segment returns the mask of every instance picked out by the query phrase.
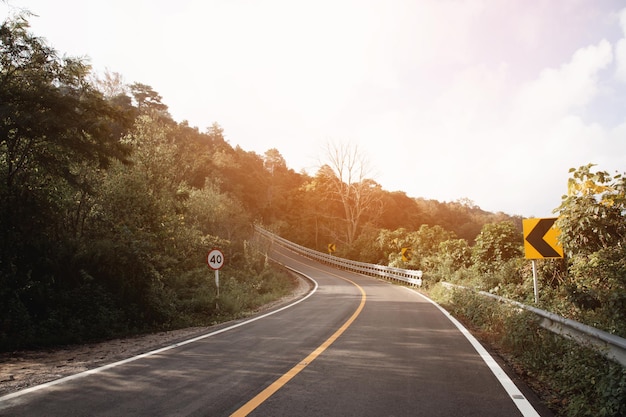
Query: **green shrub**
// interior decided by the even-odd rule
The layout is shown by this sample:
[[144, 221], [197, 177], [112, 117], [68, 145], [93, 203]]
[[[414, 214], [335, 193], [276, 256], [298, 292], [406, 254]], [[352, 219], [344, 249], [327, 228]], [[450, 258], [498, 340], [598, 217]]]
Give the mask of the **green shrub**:
[[605, 358], [591, 350], [541, 328], [537, 323], [534, 314], [516, 307], [498, 302], [470, 291], [458, 290], [449, 290], [440, 285], [429, 293], [432, 298], [465, 323], [484, 341], [497, 348], [513, 366], [536, 390], [558, 416], [626, 416], [626, 368]]

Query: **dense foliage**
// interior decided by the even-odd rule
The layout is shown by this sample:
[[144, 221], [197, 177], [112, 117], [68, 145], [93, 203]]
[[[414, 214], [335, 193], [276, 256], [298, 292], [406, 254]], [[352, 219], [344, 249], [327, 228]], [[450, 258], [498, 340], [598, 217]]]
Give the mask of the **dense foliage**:
[[[119, 78], [108, 75], [94, 82], [89, 66], [79, 59], [61, 57], [41, 39], [29, 33], [27, 20], [20, 17], [4, 22], [0, 28], [0, 231], [0, 348], [5, 349], [84, 341], [150, 330], [213, 322], [221, 316], [232, 317], [290, 291], [292, 279], [270, 271], [259, 251], [247, 242], [251, 232], [251, 221], [265, 209], [269, 186], [259, 186], [258, 176], [270, 182], [261, 157], [229, 146], [216, 123], [204, 133], [172, 120], [158, 94], [145, 84], [122, 85]], [[205, 255], [210, 248], [221, 247], [228, 260], [221, 277], [223, 289], [218, 300], [213, 275], [206, 266]]]

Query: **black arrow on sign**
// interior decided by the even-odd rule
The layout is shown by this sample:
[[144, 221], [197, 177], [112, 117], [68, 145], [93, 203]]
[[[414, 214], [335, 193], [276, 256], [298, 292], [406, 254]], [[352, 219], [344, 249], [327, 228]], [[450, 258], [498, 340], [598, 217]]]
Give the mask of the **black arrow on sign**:
[[561, 256], [554, 248], [543, 239], [545, 235], [550, 229], [555, 222], [557, 218], [546, 218], [544, 219], [540, 219], [539, 221], [526, 238], [526, 241], [530, 244], [545, 258], [560, 258]]

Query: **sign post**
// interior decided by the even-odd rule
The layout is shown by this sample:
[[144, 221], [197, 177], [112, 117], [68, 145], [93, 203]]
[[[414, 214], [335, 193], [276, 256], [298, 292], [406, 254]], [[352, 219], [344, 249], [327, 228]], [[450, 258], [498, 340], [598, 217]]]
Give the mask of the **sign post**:
[[533, 284], [535, 303], [538, 303], [538, 289], [536, 260], [548, 258], [563, 258], [563, 249], [558, 240], [560, 231], [554, 224], [558, 218], [533, 218], [523, 220], [524, 247], [525, 251], [525, 259], [532, 259]]
[[224, 256], [222, 252], [218, 249], [212, 249], [208, 254], [207, 259], [207, 263], [209, 267], [215, 271], [215, 281], [217, 289], [217, 296], [219, 299], [219, 271], [222, 267], [224, 263]]
[[534, 258], [532, 261], [533, 283], [534, 296], [535, 304], [538, 303], [538, 289], [537, 268], [536, 261]]

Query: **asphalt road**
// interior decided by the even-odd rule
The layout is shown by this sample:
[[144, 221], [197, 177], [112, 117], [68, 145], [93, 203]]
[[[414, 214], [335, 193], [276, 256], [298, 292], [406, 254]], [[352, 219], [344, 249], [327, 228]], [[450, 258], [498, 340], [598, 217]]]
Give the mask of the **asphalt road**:
[[243, 416], [526, 416], [539, 415], [515, 386], [503, 388], [512, 384], [495, 364], [496, 374], [477, 350], [448, 317], [433, 304], [412, 290], [368, 277], [332, 269], [275, 247], [272, 257], [307, 276], [317, 284], [314, 291], [294, 304], [248, 321], [235, 322], [188, 343], [182, 343], [110, 366], [0, 398], [0, 416]]

